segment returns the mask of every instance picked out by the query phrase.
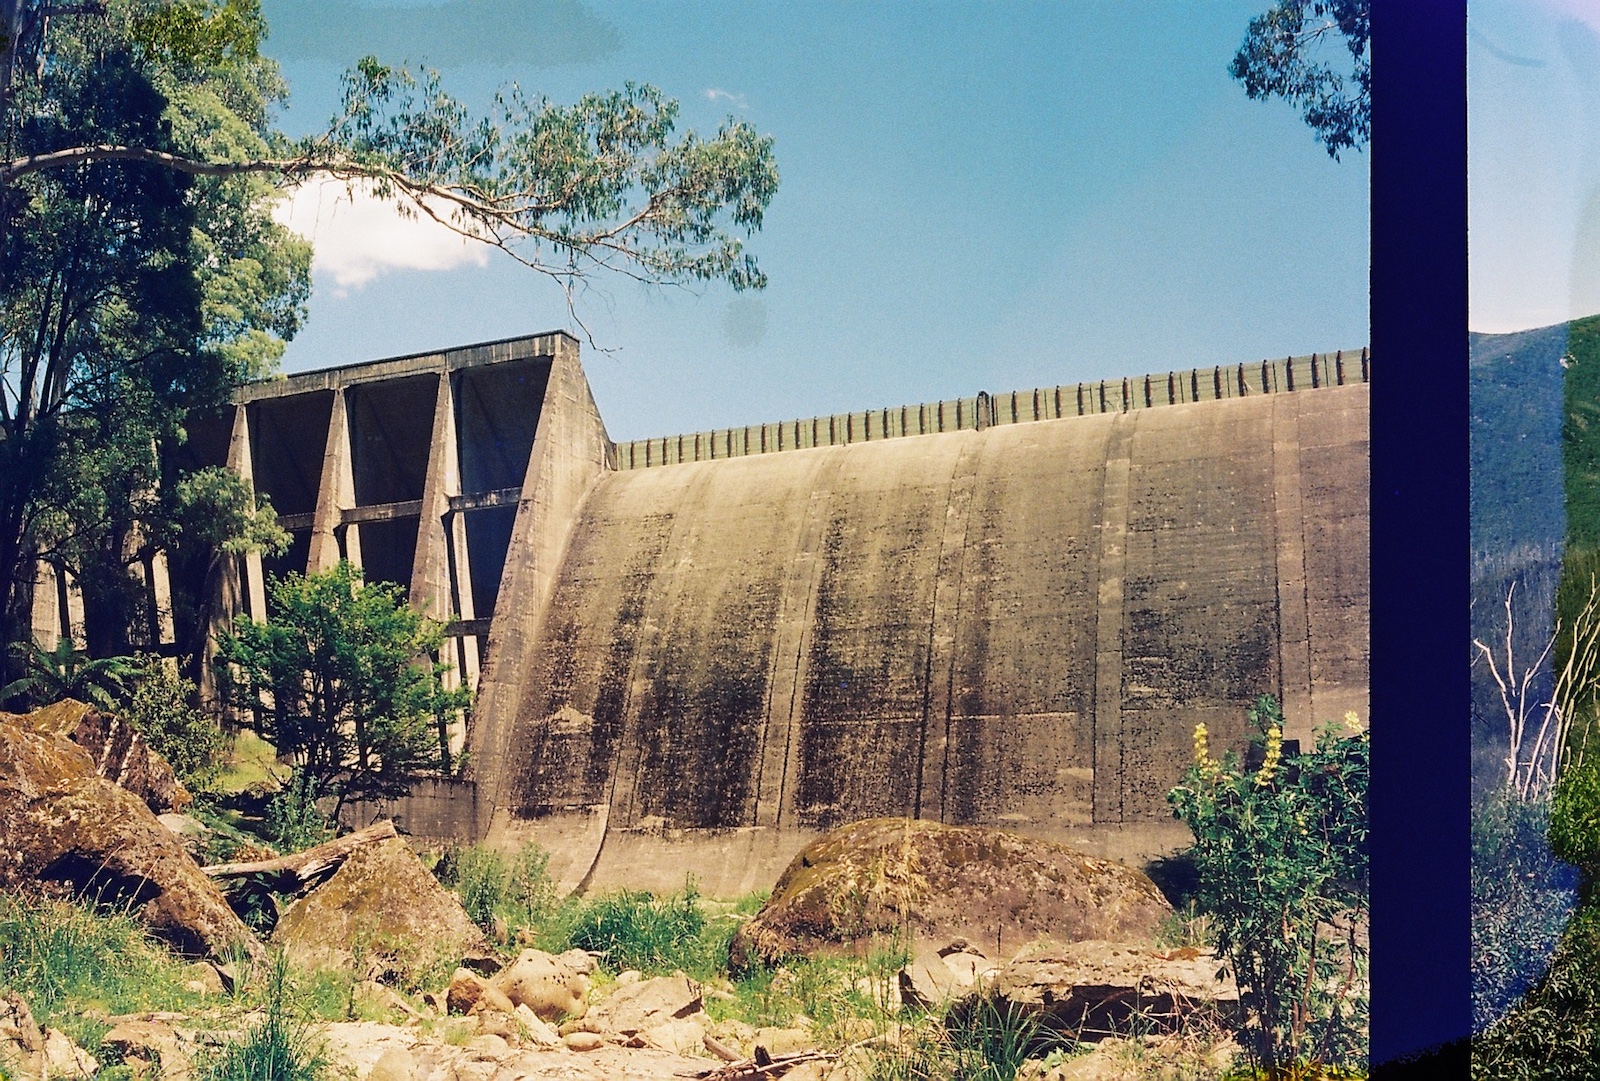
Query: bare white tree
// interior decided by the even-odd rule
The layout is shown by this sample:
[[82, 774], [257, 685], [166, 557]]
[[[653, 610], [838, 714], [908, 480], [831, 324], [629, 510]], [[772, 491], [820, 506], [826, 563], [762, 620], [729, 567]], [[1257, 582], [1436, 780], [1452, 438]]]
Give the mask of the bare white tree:
[[1594, 677], [1600, 657], [1600, 585], [1592, 575], [1587, 600], [1574, 619], [1572, 646], [1560, 671], [1556, 673], [1550, 699], [1540, 702], [1534, 694], [1534, 681], [1552, 654], [1562, 632], [1560, 620], [1534, 661], [1519, 670], [1516, 659], [1513, 605], [1516, 582], [1509, 586], [1505, 601], [1506, 623], [1502, 656], [1479, 639], [1473, 641], [1498, 688], [1507, 721], [1506, 791], [1521, 800], [1548, 798], [1562, 769], [1581, 762], [1587, 740], [1574, 752], [1569, 740], [1574, 722], [1581, 716], [1595, 719], [1600, 701], [1600, 686]]

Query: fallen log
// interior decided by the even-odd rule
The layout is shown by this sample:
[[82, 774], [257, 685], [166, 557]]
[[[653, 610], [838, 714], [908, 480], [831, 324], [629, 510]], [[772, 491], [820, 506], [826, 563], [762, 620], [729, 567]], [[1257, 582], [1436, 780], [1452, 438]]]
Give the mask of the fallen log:
[[202, 868], [205, 874], [213, 878], [237, 878], [252, 877], [265, 882], [278, 893], [293, 894], [307, 888], [336, 870], [357, 848], [398, 836], [392, 820], [384, 820], [366, 828], [295, 854], [262, 861], [213, 865]]

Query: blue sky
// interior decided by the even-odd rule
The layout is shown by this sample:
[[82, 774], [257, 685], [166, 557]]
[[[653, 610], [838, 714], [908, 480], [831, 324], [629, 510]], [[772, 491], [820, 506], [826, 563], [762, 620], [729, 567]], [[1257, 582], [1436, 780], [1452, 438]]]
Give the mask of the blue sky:
[[[736, 294], [724, 286], [654, 292], [622, 280], [593, 283], [577, 310], [605, 355], [585, 348], [585, 365], [611, 436], [620, 439], [1366, 345], [1368, 334], [1368, 163], [1364, 152], [1333, 162], [1287, 104], [1251, 102], [1226, 73], [1249, 19], [1265, 2], [836, 4], [658, 3], [562, 0], [263, 0], [273, 31], [266, 51], [280, 61], [294, 96], [280, 123], [292, 133], [316, 129], [335, 109], [339, 72], [364, 53], [438, 67], [454, 93], [475, 106], [508, 81], [562, 102], [630, 80], [653, 83], [682, 103], [681, 126], [709, 132], [731, 112], [774, 138], [782, 183], [752, 248], [772, 282], [764, 292]], [[310, 319], [283, 362], [291, 372], [571, 325], [560, 291], [507, 259], [404, 230], [373, 206], [336, 206], [327, 191], [302, 194], [298, 220], [313, 236], [318, 255]]]
[[1469, 252], [1471, 329], [1495, 333], [1545, 326], [1600, 312], [1600, 4], [1590, 0], [1471, 0], [1468, 9]]

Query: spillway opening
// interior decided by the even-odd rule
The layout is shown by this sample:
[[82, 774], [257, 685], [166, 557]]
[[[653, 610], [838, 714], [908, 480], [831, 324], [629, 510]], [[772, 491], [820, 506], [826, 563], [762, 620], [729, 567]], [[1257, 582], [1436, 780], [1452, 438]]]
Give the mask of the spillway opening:
[[391, 521], [375, 521], [345, 528], [359, 529], [360, 556], [365, 581], [369, 583], [394, 583], [406, 590], [410, 588], [417, 543], [417, 517], [408, 517]]
[[355, 386], [345, 392], [349, 412], [351, 461], [356, 505], [367, 506], [418, 500], [423, 496], [431, 441], [438, 376], [424, 375], [416, 377]]
[[469, 494], [519, 487], [523, 482], [551, 369], [548, 357], [459, 371], [454, 377], [462, 492]]
[[465, 528], [470, 576], [470, 585], [475, 615], [480, 619], [492, 617], [502, 574], [509, 550], [517, 510], [514, 505], [473, 511], [466, 514]]
[[281, 515], [308, 514], [315, 510], [333, 403], [333, 392], [323, 391], [252, 403], [247, 407], [255, 488], [269, 497], [276, 512]]

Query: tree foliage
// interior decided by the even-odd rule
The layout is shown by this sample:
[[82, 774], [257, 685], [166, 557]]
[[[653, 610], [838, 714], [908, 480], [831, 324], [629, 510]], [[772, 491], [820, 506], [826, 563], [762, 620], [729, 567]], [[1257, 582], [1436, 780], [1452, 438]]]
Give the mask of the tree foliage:
[[1230, 65], [1230, 73], [1253, 99], [1281, 98], [1300, 108], [1304, 120], [1335, 161], [1344, 149], [1362, 150], [1370, 138], [1370, 0], [1278, 0], [1268, 11], [1250, 21], [1245, 39]]
[[[726, 279], [736, 290], [763, 287], [766, 279], [738, 237], [758, 230], [779, 182], [770, 139], [731, 117], [708, 139], [690, 131], [675, 137], [678, 105], [652, 86], [627, 83], [622, 91], [588, 95], [566, 107], [513, 86], [496, 95], [491, 111], [478, 117], [443, 89], [435, 72], [417, 74], [365, 57], [345, 75], [341, 109], [321, 132], [298, 140], [272, 134], [267, 147], [170, 147], [105, 131], [10, 153], [0, 164], [0, 188], [30, 176], [105, 162], [140, 163], [194, 176], [225, 178], [259, 175], [286, 186], [317, 177], [368, 183], [377, 195], [507, 252], [527, 266], [571, 284], [599, 268], [658, 284]], [[261, 64], [256, 48], [264, 27], [254, 0], [176, 0], [134, 19], [129, 32], [145, 57], [165, 59], [178, 67], [217, 62]]]
[[449, 768], [440, 758], [433, 731], [438, 718], [467, 708], [470, 696], [465, 689], [445, 690], [441, 680], [448, 666], [431, 661], [442, 641], [442, 628], [407, 606], [402, 589], [390, 583], [361, 584], [361, 572], [342, 562], [329, 572], [304, 576], [292, 573], [270, 585], [270, 621], [260, 624], [243, 617], [220, 645], [224, 694], [264, 739], [290, 760], [313, 800], [331, 796], [341, 806], [345, 800], [390, 798], [405, 794], [420, 773]]
[[281, 544], [270, 511], [218, 476], [183, 478], [167, 467], [191, 417], [218, 407], [241, 381], [269, 373], [302, 320], [309, 291], [309, 247], [272, 220], [271, 209], [287, 188], [316, 179], [343, 180], [503, 251], [567, 289], [599, 270], [661, 285], [724, 280], [736, 289], [761, 288], [766, 279], [741, 240], [759, 229], [778, 182], [770, 138], [731, 118], [709, 137], [676, 131], [677, 105], [652, 87], [631, 84], [563, 106], [509, 87], [481, 117], [445, 92], [437, 78], [363, 59], [346, 75], [340, 109], [319, 134], [294, 140], [271, 128], [270, 113], [287, 95], [275, 65], [259, 53], [266, 28], [257, 0], [0, 0], [0, 641], [23, 638], [29, 592], [26, 570], [39, 558], [55, 563], [84, 586], [91, 652], [112, 653], [140, 645], [141, 567], [177, 538], [210, 537], [216, 551]]
[[[238, 381], [269, 371], [300, 322], [309, 288], [309, 248], [270, 219], [272, 186], [260, 177], [198, 177], [146, 162], [65, 165], [0, 182], [0, 612], [6, 639], [20, 639], [28, 596], [25, 569], [42, 558], [69, 572], [83, 586], [92, 653], [121, 653], [141, 639], [142, 567], [165, 540], [195, 517], [217, 520], [231, 505], [201, 506], [205, 496], [233, 496], [218, 483], [162, 493], [161, 451], [182, 441], [188, 416], [220, 405]], [[189, 47], [180, 33], [171, 48], [156, 48], [159, 24], [173, 5], [143, 0], [49, 8], [22, 0], [3, 0], [0, 21], [7, 33], [0, 71], [0, 158], [26, 158], [85, 143], [135, 144], [190, 155], [265, 152], [268, 109], [284, 95], [274, 67], [255, 54], [253, 41], [222, 51]], [[176, 6], [220, 18], [243, 7], [243, 0]]]
[[1285, 756], [1276, 701], [1263, 695], [1251, 711], [1263, 757], [1258, 770], [1245, 769], [1231, 750], [1220, 761], [1210, 756], [1204, 724], [1195, 729], [1195, 762], [1167, 799], [1193, 834], [1199, 905], [1215, 919], [1218, 951], [1226, 956], [1253, 1018], [1240, 1036], [1256, 1063], [1269, 1069], [1301, 1064], [1352, 1065], [1364, 1062], [1366, 1017], [1364, 924], [1367, 914], [1369, 849], [1366, 797], [1370, 772], [1368, 735], [1324, 727], [1313, 750]]
[[146, 655], [139, 658], [138, 667], [131, 675], [133, 688], [119, 712], [171, 766], [179, 780], [192, 791], [204, 789], [215, 777], [224, 747], [224, 737], [216, 719], [192, 705], [196, 690], [193, 683], [180, 677], [170, 663], [157, 657]]

